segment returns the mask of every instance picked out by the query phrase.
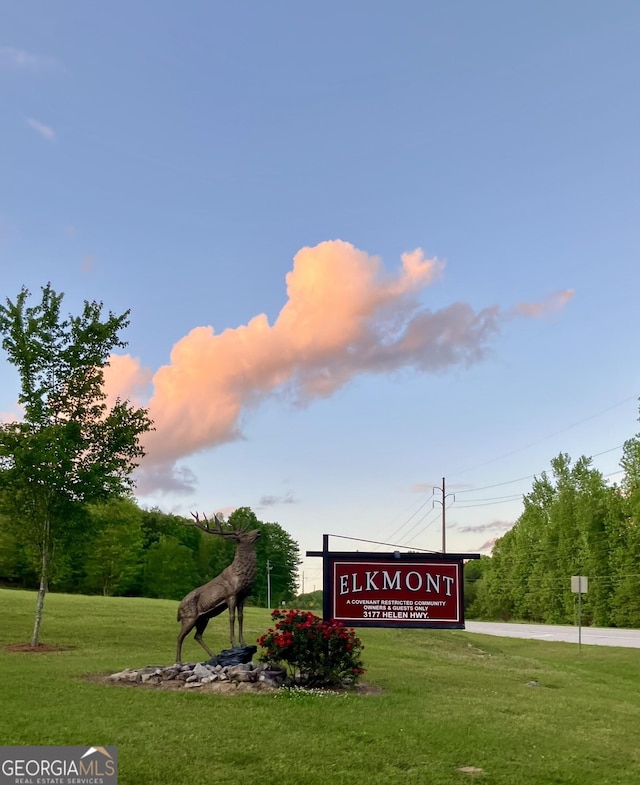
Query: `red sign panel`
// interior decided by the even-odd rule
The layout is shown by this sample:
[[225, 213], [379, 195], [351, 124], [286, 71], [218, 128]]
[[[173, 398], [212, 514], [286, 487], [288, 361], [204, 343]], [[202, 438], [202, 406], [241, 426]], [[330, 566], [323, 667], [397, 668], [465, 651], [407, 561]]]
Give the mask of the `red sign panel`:
[[462, 565], [460, 561], [433, 560], [398, 561], [393, 559], [364, 561], [332, 560], [331, 567], [332, 601], [331, 618], [350, 624], [365, 626], [448, 626], [464, 624], [462, 596]]

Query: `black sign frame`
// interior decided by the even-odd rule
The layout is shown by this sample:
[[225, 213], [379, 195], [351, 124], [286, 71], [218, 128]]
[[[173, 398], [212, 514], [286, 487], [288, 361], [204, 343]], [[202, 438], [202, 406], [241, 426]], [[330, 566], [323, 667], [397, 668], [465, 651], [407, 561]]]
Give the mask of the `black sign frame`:
[[[480, 559], [480, 554], [470, 553], [413, 552], [409, 553], [396, 551], [390, 553], [353, 551], [330, 551], [328, 541], [329, 535], [324, 534], [323, 539], [323, 551], [306, 551], [306, 557], [321, 557], [323, 561], [323, 620], [328, 621], [341, 621], [348, 627], [432, 629], [464, 629], [464, 561]], [[335, 586], [336, 565], [345, 562], [349, 564], [368, 563], [381, 568], [385, 566], [389, 568], [416, 565], [440, 565], [455, 566], [457, 578], [456, 592], [457, 596], [457, 620], [390, 618], [394, 615], [390, 613], [384, 618], [357, 618], [340, 617], [336, 619], [334, 613], [336, 607]]]

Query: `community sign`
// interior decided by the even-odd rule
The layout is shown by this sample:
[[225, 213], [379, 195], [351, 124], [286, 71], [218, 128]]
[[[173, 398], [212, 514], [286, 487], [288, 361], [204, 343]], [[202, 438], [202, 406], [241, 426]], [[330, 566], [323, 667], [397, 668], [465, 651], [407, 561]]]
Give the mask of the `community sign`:
[[479, 558], [479, 554], [405, 553], [396, 552], [392, 553], [332, 552], [326, 549], [321, 552], [307, 552], [307, 556], [323, 556], [323, 615], [326, 620], [340, 621], [349, 626], [368, 627], [400, 627], [464, 629], [464, 588], [463, 573], [465, 560]]

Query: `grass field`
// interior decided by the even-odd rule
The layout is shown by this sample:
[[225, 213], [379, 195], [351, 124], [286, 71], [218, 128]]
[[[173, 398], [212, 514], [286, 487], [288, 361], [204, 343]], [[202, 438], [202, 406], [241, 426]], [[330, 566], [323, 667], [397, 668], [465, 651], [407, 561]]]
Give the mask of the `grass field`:
[[[0, 589], [0, 744], [79, 745], [118, 745], [120, 781], [124, 785], [222, 785], [249, 782], [284, 785], [425, 783], [439, 785], [472, 781], [505, 785], [604, 785], [640, 783], [640, 650], [584, 647], [580, 656], [576, 645], [479, 636], [459, 631], [362, 630], [367, 682], [381, 688], [377, 694], [356, 695], [294, 696], [285, 694], [221, 695], [102, 685], [84, 677], [133, 667], [174, 662], [176, 602], [144, 599], [47, 595], [42, 642], [73, 648], [49, 654], [7, 652], [6, 644], [29, 640], [36, 594]], [[267, 610], [247, 609], [245, 622], [248, 642], [264, 632], [270, 620]], [[227, 616], [211, 622], [206, 637], [214, 651], [226, 647]], [[184, 659], [201, 660], [201, 650], [190, 637], [185, 646]], [[475, 776], [457, 770], [467, 766], [484, 770]]]

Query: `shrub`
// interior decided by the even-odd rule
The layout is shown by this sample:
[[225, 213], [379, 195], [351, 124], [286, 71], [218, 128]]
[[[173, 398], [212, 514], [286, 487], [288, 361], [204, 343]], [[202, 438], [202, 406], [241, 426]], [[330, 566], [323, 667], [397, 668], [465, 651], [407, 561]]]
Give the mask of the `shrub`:
[[289, 683], [311, 687], [355, 684], [364, 671], [360, 657], [364, 647], [352, 628], [347, 628], [339, 622], [326, 622], [309, 611], [294, 610], [284, 611], [276, 609], [271, 615], [276, 624], [257, 640], [264, 651], [261, 655], [261, 661], [284, 665], [288, 671]]

